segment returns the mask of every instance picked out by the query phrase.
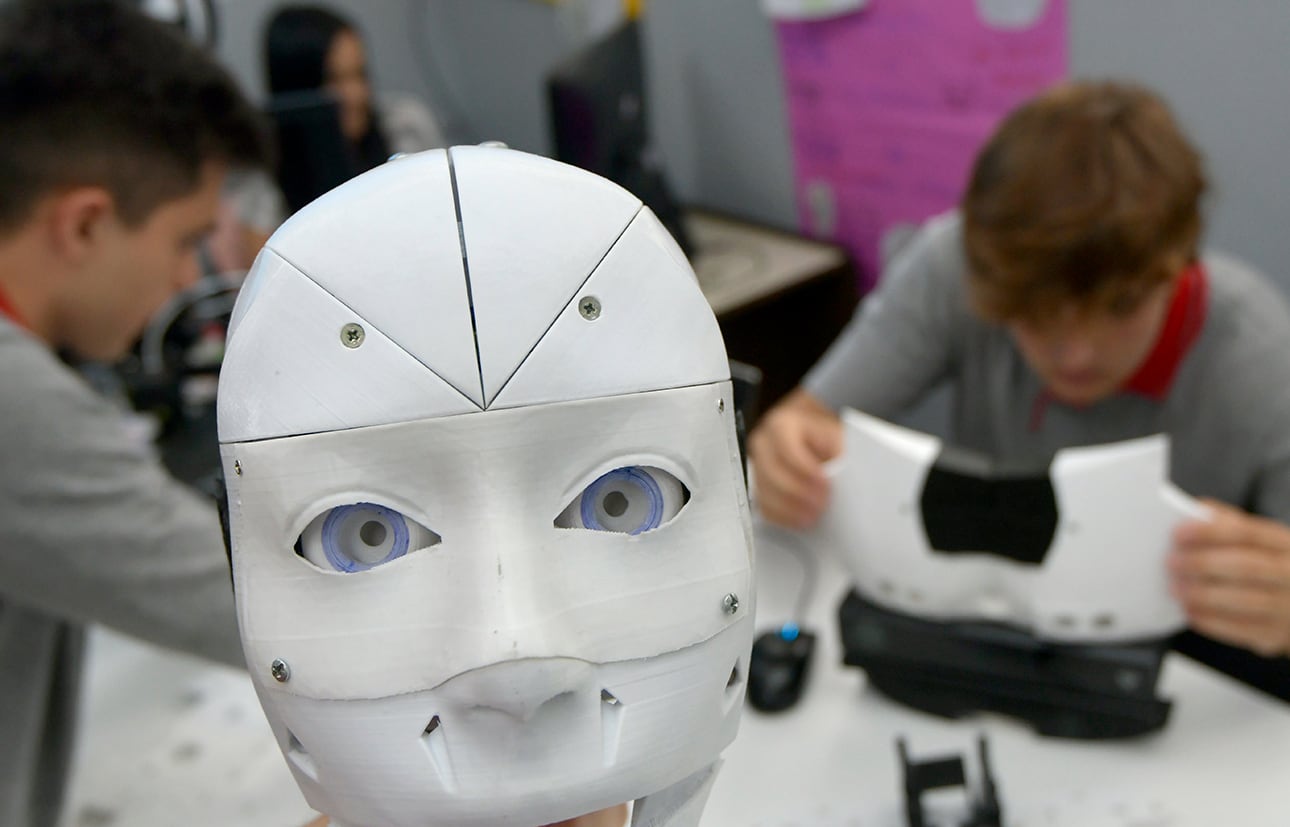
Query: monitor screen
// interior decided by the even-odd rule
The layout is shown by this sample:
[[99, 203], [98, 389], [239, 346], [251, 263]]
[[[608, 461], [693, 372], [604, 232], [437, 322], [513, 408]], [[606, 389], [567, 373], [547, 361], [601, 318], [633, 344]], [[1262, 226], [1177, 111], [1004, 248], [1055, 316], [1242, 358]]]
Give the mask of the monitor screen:
[[688, 256], [694, 251], [683, 225], [681, 211], [650, 148], [642, 52], [639, 27], [635, 21], [629, 21], [557, 66], [547, 78], [555, 158], [601, 175], [630, 191], [655, 213]]

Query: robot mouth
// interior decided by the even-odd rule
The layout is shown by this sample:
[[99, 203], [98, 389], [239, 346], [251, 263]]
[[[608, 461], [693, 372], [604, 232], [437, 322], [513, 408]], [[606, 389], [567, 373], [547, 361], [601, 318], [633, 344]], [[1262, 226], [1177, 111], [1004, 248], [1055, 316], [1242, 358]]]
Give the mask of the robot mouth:
[[420, 740], [445, 791], [453, 794], [460, 790], [463, 764], [477, 764], [480, 757], [477, 752], [504, 743], [520, 754], [532, 754], [536, 744], [551, 749], [562, 742], [584, 755], [594, 752], [598, 734], [599, 768], [588, 766], [588, 770], [612, 767], [616, 763], [628, 706], [611, 689], [601, 687], [595, 713], [589, 708], [594, 695], [585, 691], [566, 691], [549, 698], [536, 706], [480, 704], [432, 716], [423, 728]]
[[[615, 766], [620, 761], [620, 747], [628, 719], [637, 711], [609, 686], [593, 687], [564, 691], [533, 705], [516, 698], [504, 704], [497, 697], [484, 702], [449, 705], [430, 717], [418, 737], [444, 790], [450, 794], [462, 791], [464, 778], [477, 775], [479, 768], [487, 767], [495, 773], [498, 760], [532, 760], [558, 753], [567, 770], [580, 763], [590, 777]], [[737, 657], [721, 690], [720, 713], [727, 714], [742, 701], [746, 678], [743, 660]]]

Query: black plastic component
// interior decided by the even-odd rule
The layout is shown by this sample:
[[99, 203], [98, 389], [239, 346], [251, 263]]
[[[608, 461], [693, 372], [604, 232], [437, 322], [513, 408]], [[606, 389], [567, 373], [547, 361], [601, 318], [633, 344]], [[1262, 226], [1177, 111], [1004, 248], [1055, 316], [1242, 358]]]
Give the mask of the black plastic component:
[[748, 482], [748, 465], [747, 436], [759, 413], [759, 401], [761, 384], [763, 379], [761, 369], [732, 359], [729, 362], [737, 439], [745, 488]]
[[309, 90], [280, 93], [269, 101], [268, 112], [274, 127], [279, 154], [277, 181], [290, 211], [295, 212], [321, 195], [347, 181], [362, 171], [353, 152], [341, 131], [338, 106], [334, 98], [324, 92]]
[[[922, 803], [922, 794], [930, 790], [954, 787], [967, 787], [963, 761], [959, 756], [940, 757], [921, 762], [910, 761], [905, 738], [897, 738], [897, 746], [902, 765], [907, 821], [909, 827], [931, 827], [925, 818]], [[965, 820], [957, 821], [957, 827], [1002, 827], [1002, 810], [990, 765], [987, 742], [984, 736], [979, 736], [977, 743], [981, 784], [977, 791], [968, 789], [969, 809]]]
[[804, 692], [816, 635], [791, 626], [760, 634], [753, 645], [749, 664], [747, 699], [754, 708], [767, 713], [789, 709], [799, 701]]
[[928, 472], [921, 495], [921, 514], [929, 545], [934, 551], [942, 553], [986, 553], [1032, 565], [1043, 563], [1057, 529], [1058, 513], [1055, 495], [1046, 467], [1027, 474], [1014, 473], [996, 468], [987, 461], [963, 451], [947, 448]]
[[603, 176], [628, 190], [651, 209], [689, 258], [696, 251], [684, 224], [680, 207], [651, 148], [644, 61], [638, 22], [630, 20], [557, 65], [546, 79], [555, 158]]
[[994, 624], [931, 621], [880, 607], [852, 590], [838, 610], [846, 664], [864, 668], [870, 684], [898, 702], [937, 715], [953, 718], [980, 711], [991, 711], [1022, 719], [1043, 735], [1082, 739], [1107, 739], [1137, 736], [1158, 730], [1166, 724], [1171, 705], [1154, 694], [1168, 639], [1113, 645], [1052, 644], [1015, 629]]

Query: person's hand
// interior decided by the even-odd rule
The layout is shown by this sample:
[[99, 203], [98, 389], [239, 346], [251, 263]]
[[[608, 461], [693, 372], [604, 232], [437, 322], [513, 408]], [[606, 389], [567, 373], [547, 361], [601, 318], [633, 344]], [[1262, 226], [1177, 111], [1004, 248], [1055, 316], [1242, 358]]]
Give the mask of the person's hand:
[[1256, 516], [1217, 501], [1205, 500], [1213, 519], [1185, 523], [1174, 533], [1175, 547], [1169, 561], [1174, 595], [1181, 601], [1193, 629], [1215, 639], [1251, 650], [1266, 657], [1290, 653], [1290, 527], [1276, 521]]
[[749, 438], [749, 453], [753, 468], [757, 507], [768, 522], [791, 528], [804, 529], [815, 523], [828, 505], [830, 486], [823, 467], [826, 462], [840, 454], [843, 446], [843, 431], [838, 417], [814, 397], [799, 389], [791, 394], [767, 413]]
[[[624, 827], [628, 815], [626, 803], [551, 825], [546, 827]], [[329, 820], [325, 815], [304, 826], [306, 827], [327, 827]]]
[[546, 827], [624, 827], [628, 816], [626, 803], [551, 825]]

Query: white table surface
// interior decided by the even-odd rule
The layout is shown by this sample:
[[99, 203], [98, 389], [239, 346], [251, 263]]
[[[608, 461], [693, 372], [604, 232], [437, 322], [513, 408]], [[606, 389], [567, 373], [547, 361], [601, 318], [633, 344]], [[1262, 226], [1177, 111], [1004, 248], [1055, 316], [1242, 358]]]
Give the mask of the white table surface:
[[[808, 625], [818, 636], [809, 684], [801, 703], [786, 712], [768, 715], [746, 707], [738, 739], [726, 752], [726, 762], [705, 811], [704, 827], [784, 827], [798, 825], [865, 827], [904, 827], [903, 796], [895, 737], [905, 735], [914, 761], [950, 754], [963, 755], [969, 773], [976, 769], [975, 736], [984, 732], [990, 741], [991, 763], [1008, 827], [1287, 827], [1290, 823], [1290, 707], [1177, 654], [1168, 655], [1159, 690], [1175, 702], [1168, 725], [1156, 735], [1116, 742], [1081, 742], [1041, 737], [1022, 725], [992, 715], [954, 722], [904, 708], [866, 686], [861, 669], [843, 666], [835, 612], [848, 587], [840, 568], [824, 560]], [[802, 568], [796, 557], [764, 540], [758, 554], [758, 629], [772, 628], [789, 619]], [[942, 805], [963, 805], [962, 798]]]
[[[1175, 701], [1171, 720], [1162, 734], [1121, 742], [1072, 742], [1038, 737], [1022, 726], [997, 718], [951, 722], [902, 708], [865, 687], [862, 671], [842, 666], [834, 612], [847, 587], [839, 569], [825, 563], [808, 623], [819, 636], [807, 693], [797, 708], [770, 717], [747, 708], [738, 740], [730, 747], [705, 813], [704, 827], [905, 827], [895, 737], [905, 735], [914, 760], [961, 753], [973, 773], [977, 732], [989, 735], [993, 768], [1008, 827], [1285, 827], [1290, 824], [1290, 708], [1175, 654], [1167, 659], [1161, 690]], [[104, 632], [93, 634], [81, 740], [64, 827], [299, 827], [312, 818], [273, 742], [246, 674], [165, 652]], [[768, 542], [759, 549], [758, 629], [767, 629], [788, 618], [801, 574], [798, 560]], [[961, 800], [939, 795], [931, 804], [947, 810], [963, 805]]]

